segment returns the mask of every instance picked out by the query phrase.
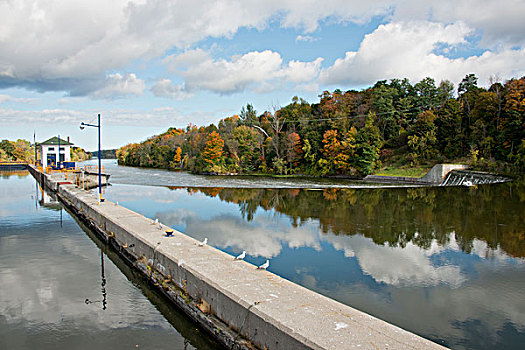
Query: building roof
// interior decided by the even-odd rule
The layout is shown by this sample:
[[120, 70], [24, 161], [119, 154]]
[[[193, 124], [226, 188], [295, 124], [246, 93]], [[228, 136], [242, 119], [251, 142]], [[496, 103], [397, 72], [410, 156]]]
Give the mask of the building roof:
[[[59, 138], [55, 136], [47, 140], [40, 143], [38, 144], [41, 145], [58, 145], [59, 143]], [[73, 143], [71, 143], [65, 140], [61, 139], [60, 140], [60, 145], [62, 146], [73, 145]]]

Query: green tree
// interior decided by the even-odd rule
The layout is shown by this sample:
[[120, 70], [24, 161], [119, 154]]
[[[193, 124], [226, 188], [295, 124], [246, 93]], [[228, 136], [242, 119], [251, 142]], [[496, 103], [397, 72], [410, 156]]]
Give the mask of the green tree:
[[461, 129], [462, 123], [462, 111], [461, 106], [456, 99], [448, 99], [438, 111], [438, 116], [435, 121], [437, 145], [439, 151], [447, 158], [452, 159], [459, 157], [462, 153], [466, 141]]
[[259, 123], [256, 112], [252, 105], [247, 103], [246, 107], [243, 106], [239, 115], [241, 124], [250, 126], [254, 125], [258, 125]]
[[399, 135], [399, 120], [396, 118], [399, 116], [394, 106], [395, 104], [395, 99], [397, 91], [393, 88], [386, 85], [381, 85], [373, 89], [371, 104], [371, 108], [374, 113], [376, 124], [379, 128], [382, 138], [386, 140]]
[[358, 131], [355, 137], [355, 167], [358, 173], [363, 176], [371, 174], [374, 170], [380, 166], [379, 153], [382, 145], [382, 141], [379, 130], [373, 123], [374, 116], [373, 113], [368, 113], [370, 114], [366, 117], [365, 126]]
[[421, 112], [422, 111], [430, 110], [434, 108], [437, 102], [438, 94], [438, 89], [436, 88], [434, 79], [430, 78], [431, 77], [427, 77], [413, 86], [418, 95], [417, 104]]
[[408, 145], [411, 152], [409, 155], [413, 164], [417, 164], [420, 159], [425, 160], [432, 159], [436, 154], [436, 145], [437, 141], [436, 136], [436, 128], [435, 123], [436, 117], [434, 113], [430, 111], [424, 111], [418, 115], [418, 119], [410, 131], [410, 135], [408, 137]]
[[232, 130], [232, 139], [236, 142], [240, 169], [243, 172], [253, 172], [259, 167], [259, 147], [262, 137], [260, 132], [251, 127], [245, 125], [241, 125]]

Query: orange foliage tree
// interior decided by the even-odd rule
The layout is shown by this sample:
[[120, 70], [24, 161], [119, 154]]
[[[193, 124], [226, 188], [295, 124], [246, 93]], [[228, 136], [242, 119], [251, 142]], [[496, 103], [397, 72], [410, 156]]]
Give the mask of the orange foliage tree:
[[204, 169], [206, 171], [218, 172], [218, 173], [222, 172], [222, 166], [224, 162], [223, 150], [224, 146], [224, 142], [220, 135], [215, 130], [208, 135], [206, 140], [204, 149], [201, 154], [202, 160], [205, 164]]

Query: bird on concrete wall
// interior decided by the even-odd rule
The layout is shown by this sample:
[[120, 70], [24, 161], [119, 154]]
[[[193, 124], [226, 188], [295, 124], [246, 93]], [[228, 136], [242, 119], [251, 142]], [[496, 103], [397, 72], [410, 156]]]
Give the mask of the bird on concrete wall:
[[257, 269], [262, 269], [266, 270], [269, 266], [269, 260], [265, 260], [267, 261], [263, 264], [257, 267]]

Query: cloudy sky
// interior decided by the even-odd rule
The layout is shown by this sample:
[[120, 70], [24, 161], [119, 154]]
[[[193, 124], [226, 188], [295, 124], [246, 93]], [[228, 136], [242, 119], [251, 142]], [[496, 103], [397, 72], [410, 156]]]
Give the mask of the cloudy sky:
[[183, 127], [191, 123], [205, 125], [238, 113], [243, 105], [250, 102], [258, 112], [288, 104], [295, 95], [317, 103], [319, 93], [324, 90], [365, 88], [379, 80], [407, 77], [414, 83], [429, 75], [438, 82], [446, 78], [456, 84], [468, 73], [476, 73], [482, 85], [487, 85], [491, 76], [502, 80], [525, 75], [525, 0], [378, 0], [277, 0], [113, 0], [8, 0], [0, 2], [0, 138], [32, 140], [34, 130], [39, 141], [55, 135], [70, 136], [74, 143], [89, 150], [96, 149], [96, 129], [79, 131], [79, 122], [96, 122], [96, 115], [101, 112], [103, 127], [102, 148], [118, 147], [130, 142], [139, 142], [172, 126]]

